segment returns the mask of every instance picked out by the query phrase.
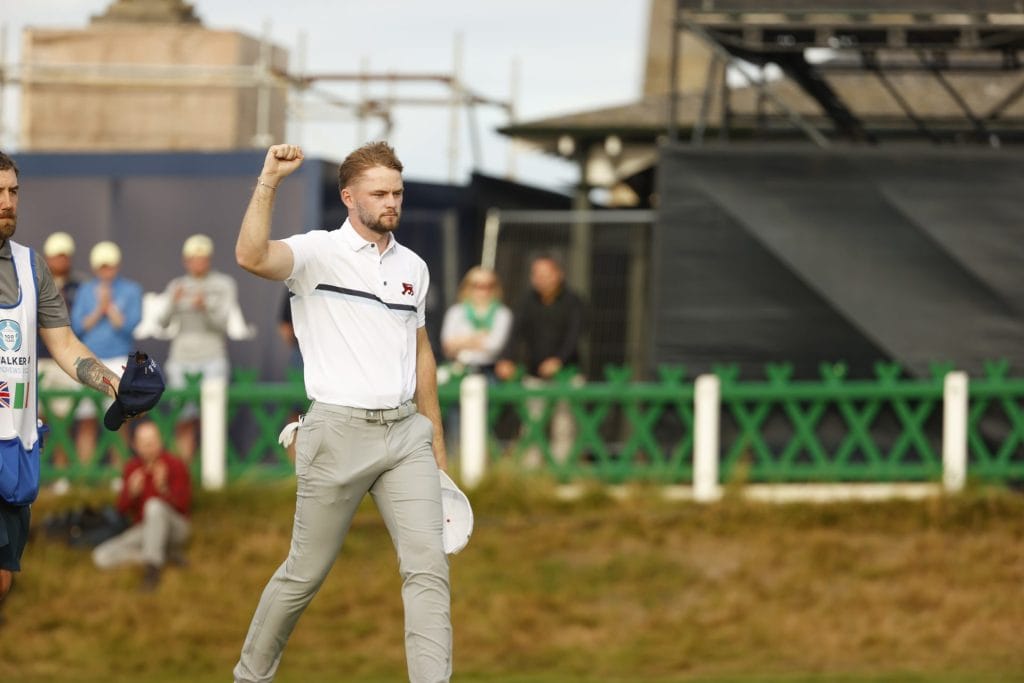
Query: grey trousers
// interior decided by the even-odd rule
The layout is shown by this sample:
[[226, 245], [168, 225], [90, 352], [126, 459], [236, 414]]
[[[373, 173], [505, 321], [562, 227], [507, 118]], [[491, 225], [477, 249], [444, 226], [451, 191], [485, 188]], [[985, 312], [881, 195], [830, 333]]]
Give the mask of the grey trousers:
[[93, 560], [99, 568], [106, 569], [125, 564], [150, 564], [160, 567], [166, 563], [168, 551], [176, 546], [182, 546], [190, 535], [190, 521], [177, 511], [167, 502], [158, 498], [151, 498], [143, 505], [143, 519], [118, 535], [98, 545], [93, 552]]
[[432, 449], [433, 426], [429, 419], [417, 413], [400, 420], [381, 424], [352, 416], [347, 408], [315, 402], [298, 428], [296, 446], [297, 500], [289, 555], [266, 585], [252, 621], [234, 675], [236, 683], [264, 683], [273, 680], [287, 641], [297, 621], [322, 584], [339, 553], [357, 508], [368, 491], [373, 497], [398, 553], [404, 608], [407, 667], [410, 683], [446, 683], [450, 680], [452, 639], [448, 559], [442, 546], [442, 518], [438, 472]]

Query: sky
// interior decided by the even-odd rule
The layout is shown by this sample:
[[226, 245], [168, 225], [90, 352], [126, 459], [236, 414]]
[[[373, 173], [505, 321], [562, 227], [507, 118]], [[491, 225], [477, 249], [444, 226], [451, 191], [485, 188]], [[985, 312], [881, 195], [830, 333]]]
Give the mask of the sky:
[[[290, 51], [293, 70], [304, 60], [305, 72], [351, 72], [452, 73], [455, 63], [456, 45], [460, 45], [462, 81], [472, 90], [494, 100], [515, 101], [519, 122], [618, 104], [638, 98], [641, 92], [650, 0], [362, 0], [189, 0], [204, 26], [214, 29], [237, 30], [259, 37], [268, 31], [274, 43]], [[480, 142], [478, 171], [505, 178], [512, 171], [516, 181], [567, 192], [577, 176], [572, 164], [511, 144], [494, 130], [510, 122], [501, 108], [480, 106], [475, 114]], [[446, 107], [407, 106], [395, 108], [391, 141], [405, 164], [407, 178], [447, 183], [450, 175], [450, 110]], [[18, 63], [21, 31], [26, 27], [84, 28], [92, 15], [102, 13], [112, 0], [0, 0], [0, 20], [5, 38], [3, 60]], [[361, 126], [349, 112], [317, 108], [320, 114], [290, 126], [285, 136], [311, 155], [337, 161], [363, 139], [380, 139], [384, 127], [372, 118]], [[363, 91], [355, 84], [333, 85], [330, 90], [344, 99], [357, 100], [362, 96], [445, 97], [448, 91], [441, 85], [374, 85]], [[0, 143], [17, 152], [17, 88], [6, 88]], [[466, 115], [460, 112], [456, 180], [463, 183], [473, 169], [470, 128]]]

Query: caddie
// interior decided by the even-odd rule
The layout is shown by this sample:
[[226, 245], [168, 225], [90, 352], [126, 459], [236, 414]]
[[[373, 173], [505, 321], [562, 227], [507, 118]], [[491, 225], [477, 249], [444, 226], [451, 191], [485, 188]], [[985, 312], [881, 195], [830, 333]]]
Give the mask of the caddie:
[[0, 150], [0, 603], [11, 589], [13, 573], [21, 570], [21, 560], [28, 536], [31, 504], [38, 494], [43, 427], [37, 417], [37, 377], [38, 341], [42, 341], [62, 370], [82, 384], [108, 394], [115, 399], [121, 380], [96, 358], [71, 330], [68, 311], [42, 254], [11, 239], [16, 231], [19, 190], [18, 167], [11, 158]]

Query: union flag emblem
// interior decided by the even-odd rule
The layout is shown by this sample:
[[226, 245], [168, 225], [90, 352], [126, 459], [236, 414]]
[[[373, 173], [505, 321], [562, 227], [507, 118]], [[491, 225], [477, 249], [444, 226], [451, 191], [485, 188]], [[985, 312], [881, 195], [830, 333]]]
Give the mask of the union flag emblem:
[[23, 383], [15, 383], [12, 385], [5, 381], [0, 380], [0, 408], [6, 408], [23, 409], [25, 405], [25, 395], [27, 392], [27, 384]]

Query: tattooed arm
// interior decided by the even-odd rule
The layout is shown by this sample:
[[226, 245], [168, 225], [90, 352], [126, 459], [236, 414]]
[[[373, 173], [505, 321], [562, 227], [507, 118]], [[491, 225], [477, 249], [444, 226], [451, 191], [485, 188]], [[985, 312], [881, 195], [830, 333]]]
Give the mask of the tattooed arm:
[[83, 358], [79, 357], [74, 362], [77, 378], [80, 383], [106, 393], [114, 397], [114, 391], [117, 386], [119, 378], [106, 366], [93, 357]]
[[121, 378], [99, 361], [77, 337], [68, 326], [39, 329], [40, 337], [46, 345], [54, 359], [63, 370], [82, 384], [96, 389], [114, 397]]

